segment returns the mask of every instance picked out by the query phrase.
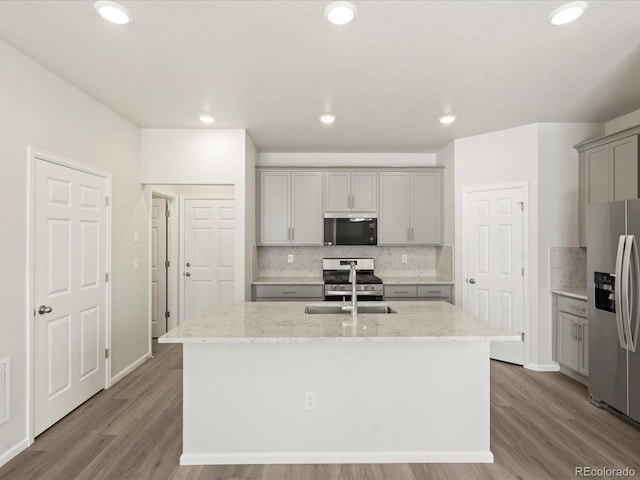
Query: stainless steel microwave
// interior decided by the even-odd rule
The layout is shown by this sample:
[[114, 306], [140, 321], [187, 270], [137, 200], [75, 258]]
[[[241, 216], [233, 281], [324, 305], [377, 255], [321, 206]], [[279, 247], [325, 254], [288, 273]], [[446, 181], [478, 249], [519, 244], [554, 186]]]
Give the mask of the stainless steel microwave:
[[377, 245], [377, 220], [376, 216], [369, 213], [360, 214], [352, 213], [347, 214], [325, 214], [324, 221], [324, 245]]

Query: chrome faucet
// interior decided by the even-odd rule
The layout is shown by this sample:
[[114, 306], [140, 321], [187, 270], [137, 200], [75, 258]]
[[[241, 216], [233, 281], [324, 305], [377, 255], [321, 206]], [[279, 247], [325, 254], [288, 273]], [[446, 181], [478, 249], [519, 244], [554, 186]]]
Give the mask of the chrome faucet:
[[354, 319], [357, 317], [357, 279], [356, 262], [352, 261], [350, 264], [349, 280], [352, 284], [352, 299], [351, 312]]

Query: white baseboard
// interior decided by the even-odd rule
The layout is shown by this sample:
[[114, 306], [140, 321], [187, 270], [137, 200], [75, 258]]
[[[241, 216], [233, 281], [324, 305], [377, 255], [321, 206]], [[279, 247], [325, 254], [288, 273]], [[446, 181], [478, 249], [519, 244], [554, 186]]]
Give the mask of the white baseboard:
[[264, 452], [228, 453], [183, 453], [180, 458], [180, 465], [227, 465], [250, 464], [337, 464], [368, 463], [493, 463], [494, 459], [493, 454], [488, 450], [486, 451], [423, 451], [355, 452]]
[[24, 439], [17, 444], [10, 448], [6, 451], [0, 454], [0, 467], [12, 459], [29, 446], [29, 439]]
[[126, 376], [142, 364], [151, 357], [151, 353], [147, 353], [135, 361], [120, 372], [111, 378], [111, 387], [117, 382]]
[[555, 363], [543, 364], [538, 364], [528, 363], [523, 366], [530, 370], [541, 372], [545, 372], [558, 371], [560, 370], [559, 364], [554, 362]]

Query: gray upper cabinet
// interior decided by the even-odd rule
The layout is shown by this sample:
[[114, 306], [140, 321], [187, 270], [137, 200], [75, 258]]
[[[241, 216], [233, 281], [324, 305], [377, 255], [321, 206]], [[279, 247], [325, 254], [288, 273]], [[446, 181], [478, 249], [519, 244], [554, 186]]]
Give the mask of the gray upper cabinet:
[[380, 200], [379, 245], [442, 245], [442, 175], [440, 171], [431, 172], [380, 172]]
[[262, 171], [259, 174], [260, 199], [259, 212], [259, 244], [267, 246], [286, 245], [322, 245], [322, 177], [320, 172]]
[[586, 203], [591, 204], [638, 198], [638, 135], [627, 137], [588, 149], [584, 152], [586, 175]]
[[351, 172], [325, 172], [324, 177], [325, 203], [324, 208], [325, 212], [377, 212], [377, 186], [378, 182], [377, 177], [377, 172], [363, 171], [355, 171]]

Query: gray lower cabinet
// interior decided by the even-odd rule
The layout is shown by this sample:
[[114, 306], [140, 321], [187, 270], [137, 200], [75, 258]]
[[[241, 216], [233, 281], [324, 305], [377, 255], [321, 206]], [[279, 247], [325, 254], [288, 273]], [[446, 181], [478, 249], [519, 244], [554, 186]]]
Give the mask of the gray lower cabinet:
[[557, 360], [561, 367], [561, 371], [585, 383], [588, 376], [588, 332], [587, 305], [586, 301], [555, 294], [555, 312], [557, 332]]
[[323, 301], [323, 285], [314, 285], [292, 284], [286, 285], [282, 284], [264, 285], [253, 285], [253, 301]]
[[452, 284], [422, 284], [418, 285], [390, 284], [384, 284], [384, 296], [385, 300], [394, 301], [402, 300], [419, 301], [425, 300], [428, 301], [446, 301], [453, 304]]

